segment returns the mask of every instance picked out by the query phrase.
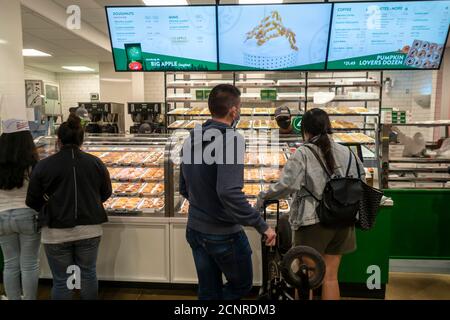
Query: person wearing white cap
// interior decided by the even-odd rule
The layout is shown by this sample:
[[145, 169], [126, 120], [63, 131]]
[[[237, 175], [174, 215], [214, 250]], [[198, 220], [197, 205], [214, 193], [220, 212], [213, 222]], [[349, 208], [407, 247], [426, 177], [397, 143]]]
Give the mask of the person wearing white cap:
[[27, 207], [25, 203], [30, 174], [32, 169], [38, 163], [38, 154], [29, 129], [28, 122], [24, 120], [9, 119], [1, 122], [3, 132], [0, 138], [0, 244], [5, 261], [3, 276], [4, 286], [8, 300], [21, 300], [22, 296], [26, 300], [34, 300], [37, 296], [39, 269], [40, 234], [37, 230], [36, 216], [37, 212]]

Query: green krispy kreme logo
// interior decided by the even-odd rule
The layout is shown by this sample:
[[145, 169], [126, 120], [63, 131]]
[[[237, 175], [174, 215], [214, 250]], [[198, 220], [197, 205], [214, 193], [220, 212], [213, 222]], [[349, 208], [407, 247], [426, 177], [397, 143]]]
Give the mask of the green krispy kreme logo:
[[301, 131], [301, 126], [302, 116], [295, 116], [292, 121], [292, 126], [294, 133], [300, 133]]

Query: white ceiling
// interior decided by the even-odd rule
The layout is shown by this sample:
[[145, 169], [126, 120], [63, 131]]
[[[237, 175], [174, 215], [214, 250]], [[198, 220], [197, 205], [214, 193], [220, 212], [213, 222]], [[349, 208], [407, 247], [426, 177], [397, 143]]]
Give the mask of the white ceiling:
[[[39, 15], [22, 5], [23, 42], [25, 48], [30, 48], [40, 50], [52, 54], [52, 57], [29, 57], [25, 58], [25, 64], [54, 72], [66, 72], [60, 66], [67, 65], [82, 65], [90, 67], [98, 71], [98, 64], [101, 62], [112, 62], [111, 53], [95, 44], [80, 37], [69, 30], [50, 20]], [[81, 12], [82, 25], [85, 23], [95, 28], [107, 37], [109, 37], [104, 6], [110, 5], [143, 5], [143, 0], [46, 0], [60, 6], [65, 11], [68, 6], [75, 4], [80, 6]], [[192, 4], [214, 4], [216, 0], [188, 0]], [[286, 0], [283, 2], [324, 2], [321, 0]], [[238, 0], [221, 0], [222, 4], [238, 3]], [[450, 47], [450, 38], [446, 46]], [[346, 1], [344, 0], [334, 0], [337, 1]]]

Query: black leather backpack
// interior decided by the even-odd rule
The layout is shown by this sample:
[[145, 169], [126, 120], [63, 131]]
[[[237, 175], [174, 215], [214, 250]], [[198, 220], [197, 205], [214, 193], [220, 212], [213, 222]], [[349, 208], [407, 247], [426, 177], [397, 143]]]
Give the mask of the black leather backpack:
[[[329, 172], [317, 152], [310, 145], [305, 145], [314, 155], [325, 172], [328, 176], [328, 180], [324, 189], [321, 200], [317, 198], [312, 192], [305, 188], [306, 190], [319, 204], [316, 210], [321, 224], [325, 227], [343, 227], [355, 225], [357, 221], [357, 216], [360, 209], [360, 203], [363, 197], [363, 189], [359, 165], [357, 163], [356, 156], [349, 149], [350, 155], [345, 177], [338, 176]], [[358, 178], [349, 177], [349, 173], [352, 163], [354, 157], [357, 166], [358, 174]]]

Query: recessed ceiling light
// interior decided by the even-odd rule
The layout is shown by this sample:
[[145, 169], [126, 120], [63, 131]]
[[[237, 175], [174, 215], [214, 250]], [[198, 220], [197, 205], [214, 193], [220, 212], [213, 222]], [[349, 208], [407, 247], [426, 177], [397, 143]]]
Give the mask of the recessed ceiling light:
[[62, 68], [67, 70], [79, 72], [92, 72], [96, 70], [85, 66], [62, 66]]
[[127, 79], [113, 78], [100, 78], [100, 81], [111, 82], [132, 82], [132, 80], [131, 79]]
[[23, 49], [23, 56], [30, 57], [48, 57], [52, 55], [38, 50], [32, 49]]
[[189, 1], [185, 0], [143, 0], [144, 4], [148, 6], [170, 5], [187, 5]]
[[268, 4], [281, 3], [284, 1], [282, 0], [239, 0], [239, 4]]

